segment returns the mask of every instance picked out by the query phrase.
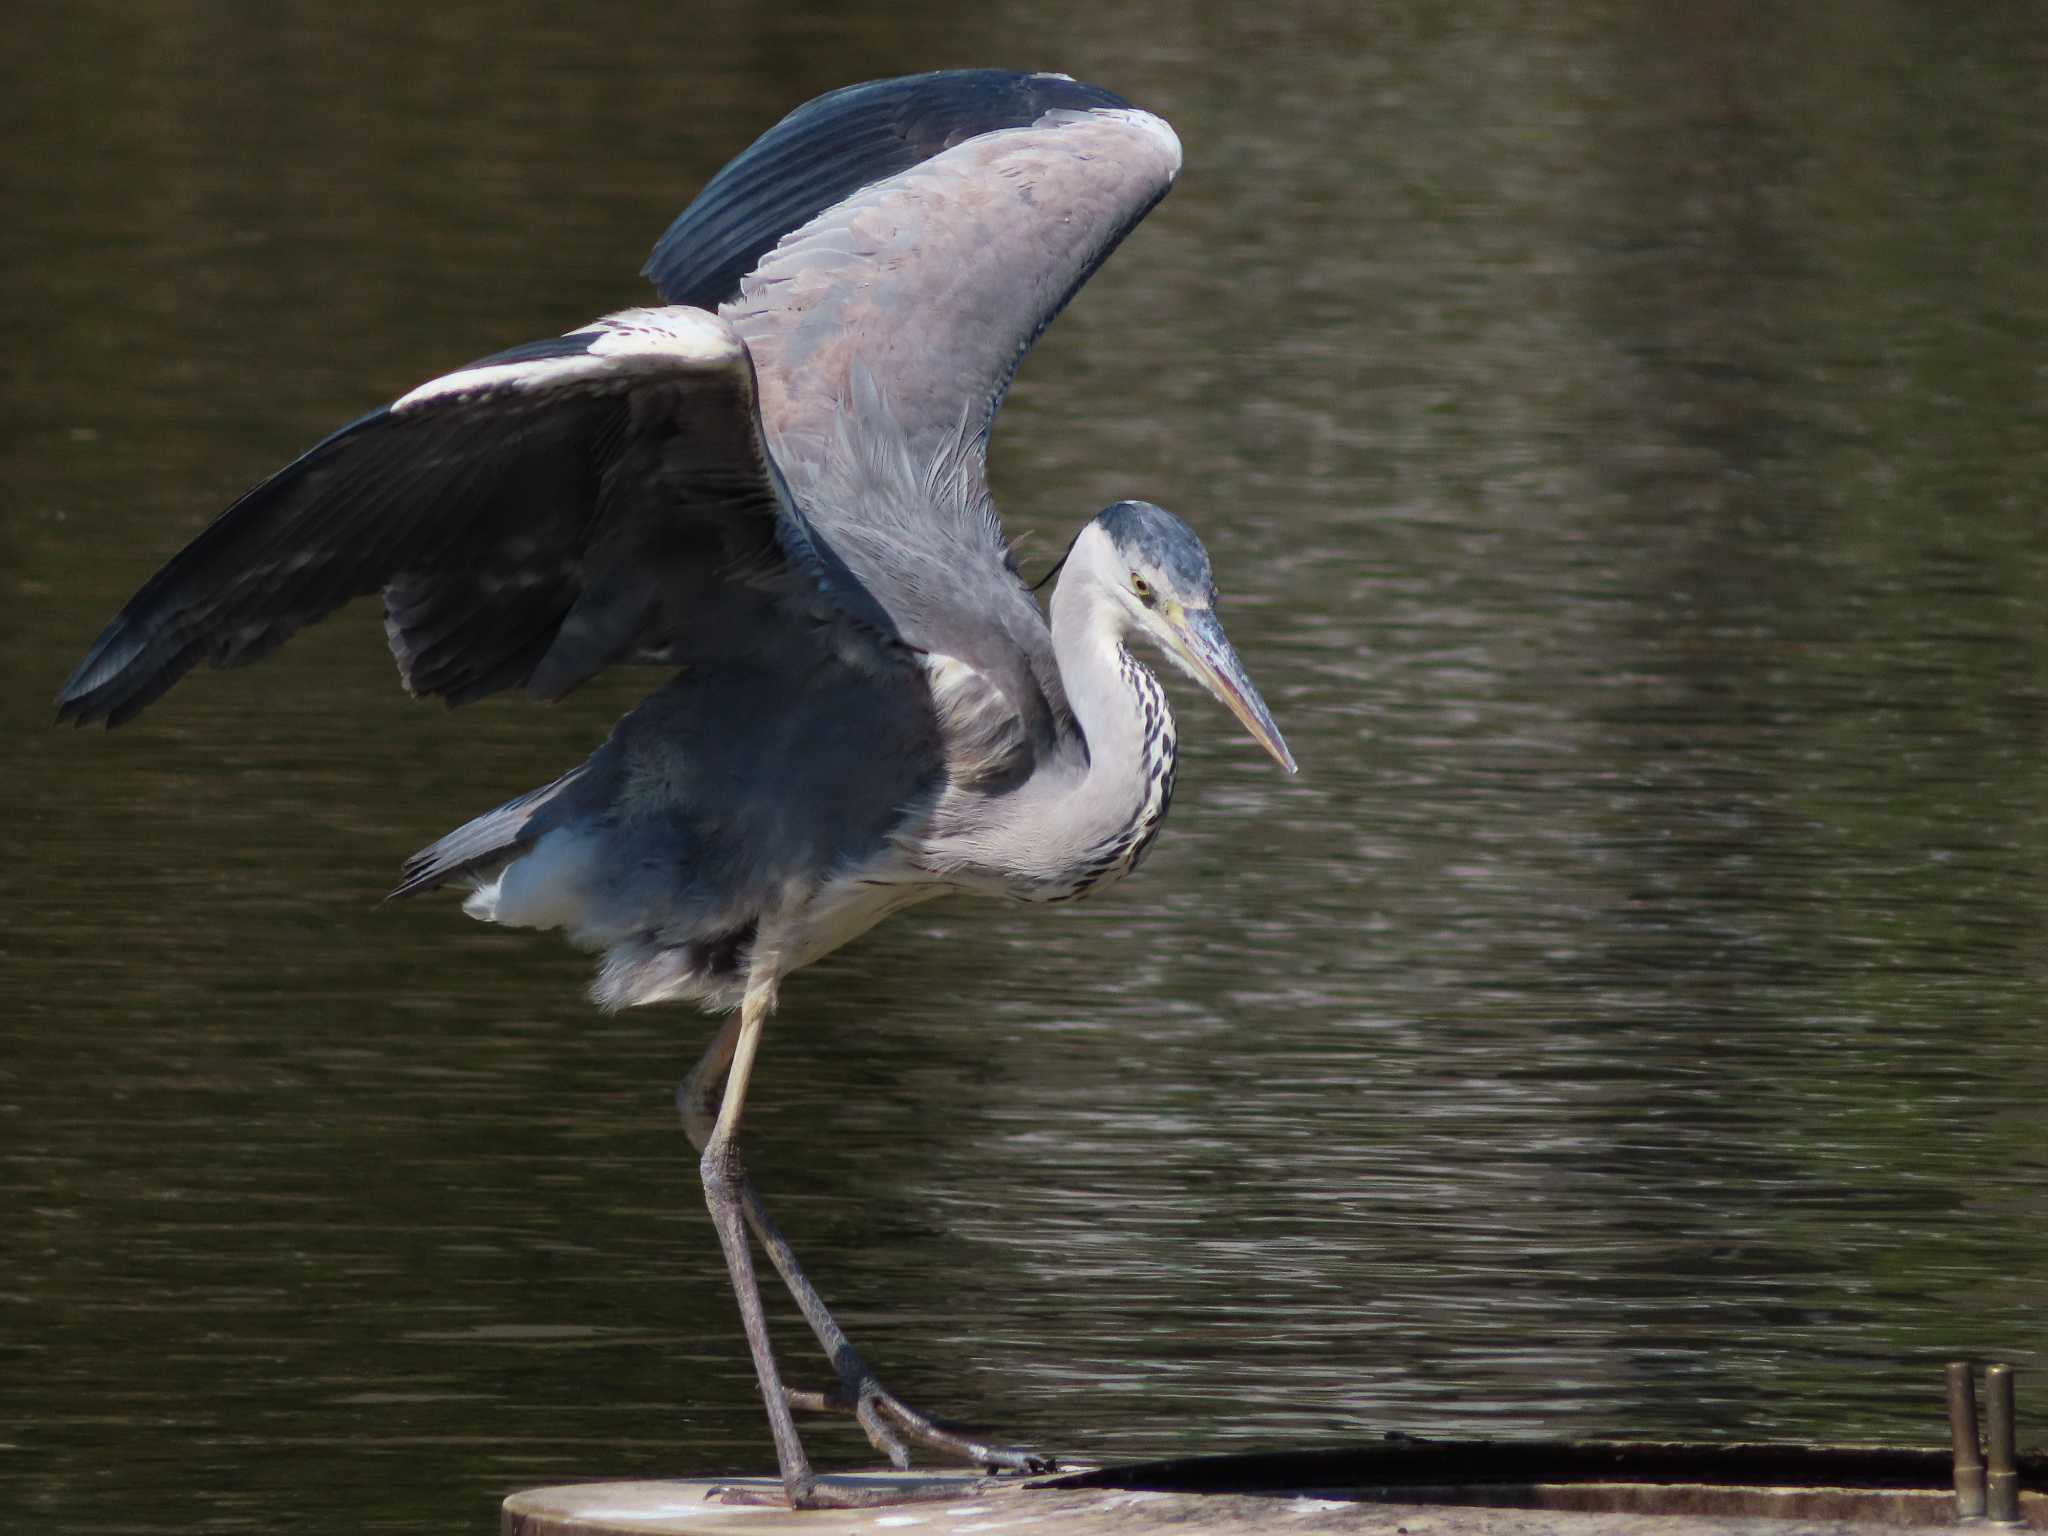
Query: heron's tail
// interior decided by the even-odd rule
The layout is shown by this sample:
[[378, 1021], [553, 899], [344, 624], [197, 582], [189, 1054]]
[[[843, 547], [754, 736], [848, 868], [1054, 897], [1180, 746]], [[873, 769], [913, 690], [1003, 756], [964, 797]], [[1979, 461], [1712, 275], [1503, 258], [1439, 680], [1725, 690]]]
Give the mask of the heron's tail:
[[403, 867], [403, 880], [385, 899], [399, 899], [437, 888], [449, 880], [482, 872], [530, 849], [542, 829], [532, 827], [535, 815], [585, 775], [591, 765], [587, 761], [545, 786], [526, 793], [473, 820], [411, 856]]

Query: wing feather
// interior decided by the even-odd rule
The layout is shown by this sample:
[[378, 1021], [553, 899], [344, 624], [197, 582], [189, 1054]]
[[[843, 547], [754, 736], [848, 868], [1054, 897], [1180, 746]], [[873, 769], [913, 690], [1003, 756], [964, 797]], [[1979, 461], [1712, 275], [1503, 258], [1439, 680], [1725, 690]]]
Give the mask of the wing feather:
[[737, 296], [742, 278], [786, 235], [858, 190], [898, 174], [980, 133], [1031, 125], [1052, 110], [1126, 106], [1110, 92], [1059, 75], [978, 69], [934, 72], [860, 84], [833, 91], [793, 110], [720, 171], [662, 236], [643, 269], [667, 303], [713, 308]]
[[884, 635], [888, 620], [838, 562], [821, 553], [776, 471], [763, 440], [747, 350], [724, 321], [696, 309], [626, 311], [565, 337], [513, 349], [431, 381], [334, 434], [242, 497], [149, 581], [102, 634], [58, 697], [60, 720], [123, 722], [158, 697], [201, 660], [228, 667], [255, 661], [352, 598], [384, 591], [387, 636], [409, 688], [460, 703], [512, 685], [552, 698], [625, 655], [676, 658], [737, 643], [721, 620], [774, 603]]
[[852, 634], [957, 658], [1020, 723], [1014, 744], [991, 726], [995, 759], [1059, 740], [1067, 710], [1042, 613], [1018, 579], [985, 484], [986, 440], [1001, 397], [1034, 339], [1174, 181], [1181, 153], [1170, 127], [1103, 90], [1062, 77], [976, 69], [907, 77], [839, 90], [794, 111], [721, 172], [664, 235], [645, 268], [671, 307], [615, 315], [579, 331], [507, 350], [430, 381], [331, 436], [241, 498], [150, 581], [104, 632], [58, 697], [60, 719], [121, 723], [202, 661], [228, 667], [256, 660], [352, 598], [382, 591], [389, 644], [410, 689], [460, 703], [512, 686], [552, 698], [617, 660], [688, 662], [743, 650], [772, 611], [819, 621], [821, 648]]
[[1168, 191], [1182, 161], [1178, 140], [1162, 119], [1120, 104], [1080, 110], [1053, 108], [1028, 124], [977, 133], [889, 177], [863, 185], [784, 236], [740, 281], [738, 294], [721, 307], [753, 353], [761, 379], [764, 416], [776, 438], [820, 438], [855, 401], [856, 364], [872, 377], [890, 412], [890, 423], [921, 462], [932, 462], [962, 436], [983, 440], [1012, 377], [1032, 343], [1125, 236]]
[[727, 167], [665, 234], [646, 268], [666, 297], [718, 304], [755, 357], [769, 442], [800, 506], [912, 644], [961, 659], [1017, 708], [1029, 740], [1042, 751], [1061, 739], [1067, 707], [1042, 614], [1018, 578], [985, 478], [986, 442], [1000, 401], [1029, 347], [1098, 266], [1169, 189], [1182, 162], [1178, 140], [1166, 123], [1106, 92], [1059, 76], [960, 70], [853, 87], [798, 108]]

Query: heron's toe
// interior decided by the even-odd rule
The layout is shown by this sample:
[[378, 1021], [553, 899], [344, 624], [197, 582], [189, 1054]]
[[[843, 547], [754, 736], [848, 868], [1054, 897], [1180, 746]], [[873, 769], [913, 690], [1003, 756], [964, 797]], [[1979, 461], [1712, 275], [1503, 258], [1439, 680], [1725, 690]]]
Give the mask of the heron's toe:
[[855, 1415], [872, 1446], [887, 1457], [891, 1465], [901, 1472], [911, 1468], [910, 1452], [902, 1436], [887, 1422], [878, 1392], [863, 1393], [855, 1407]]

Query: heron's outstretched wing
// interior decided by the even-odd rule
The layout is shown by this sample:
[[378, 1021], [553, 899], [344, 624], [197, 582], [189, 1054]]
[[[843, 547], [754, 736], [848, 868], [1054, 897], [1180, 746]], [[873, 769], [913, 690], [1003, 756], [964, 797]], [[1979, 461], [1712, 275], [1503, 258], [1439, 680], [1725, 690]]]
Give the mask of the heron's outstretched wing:
[[1088, 277], [1169, 189], [1181, 165], [1180, 144], [1167, 124], [1104, 90], [1056, 75], [969, 69], [849, 86], [797, 108], [721, 171], [665, 233], [645, 268], [667, 302], [721, 305], [753, 349], [763, 380], [764, 415], [777, 435], [815, 431], [854, 402], [852, 364], [862, 364], [914, 449], [983, 434], [1025, 351]]
[[1041, 614], [1018, 580], [984, 480], [986, 442], [995, 411], [1027, 349], [1086, 279], [1170, 187], [1180, 166], [1180, 143], [1166, 123], [1102, 90], [1059, 76], [980, 70], [921, 75], [848, 88], [799, 107], [722, 171], [663, 237], [646, 269], [667, 298], [718, 304], [755, 356], [769, 441], [797, 499], [910, 641], [968, 664], [999, 689], [1041, 746], [1056, 734], [1065, 704]]
[[899, 174], [972, 137], [996, 130], [1030, 126], [1050, 111], [1125, 107], [1129, 104], [1107, 91], [1059, 75], [978, 69], [935, 72], [855, 85], [828, 93], [795, 109], [716, 175], [659, 240], [643, 269], [667, 302], [711, 309], [737, 296], [742, 278], [786, 235], [866, 186]]
[[59, 719], [120, 724], [161, 695], [196, 664], [246, 665], [354, 597], [383, 591], [388, 639], [410, 690], [460, 703], [517, 684], [539, 697], [557, 697], [616, 659], [702, 659], [745, 647], [767, 604], [786, 622], [805, 610], [825, 618], [817, 645], [834, 629], [885, 637], [890, 622], [795, 508], [762, 442], [753, 374], [745, 348], [722, 319], [694, 309], [625, 311], [563, 337], [514, 348], [432, 381], [334, 434], [238, 500], [143, 587], [102, 634], [59, 694]]

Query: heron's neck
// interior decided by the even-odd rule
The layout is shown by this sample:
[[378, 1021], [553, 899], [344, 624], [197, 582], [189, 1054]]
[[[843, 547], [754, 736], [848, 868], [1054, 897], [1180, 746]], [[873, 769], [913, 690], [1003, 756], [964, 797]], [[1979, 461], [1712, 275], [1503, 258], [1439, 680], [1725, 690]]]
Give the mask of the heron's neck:
[[1086, 745], [1086, 765], [1062, 794], [1059, 821], [1084, 888], [1129, 871], [1166, 814], [1178, 755], [1175, 724], [1162, 686], [1126, 645], [1128, 630], [1120, 605], [1084, 573], [1082, 580], [1060, 582], [1050, 606], [1053, 646], [1068, 702]]

